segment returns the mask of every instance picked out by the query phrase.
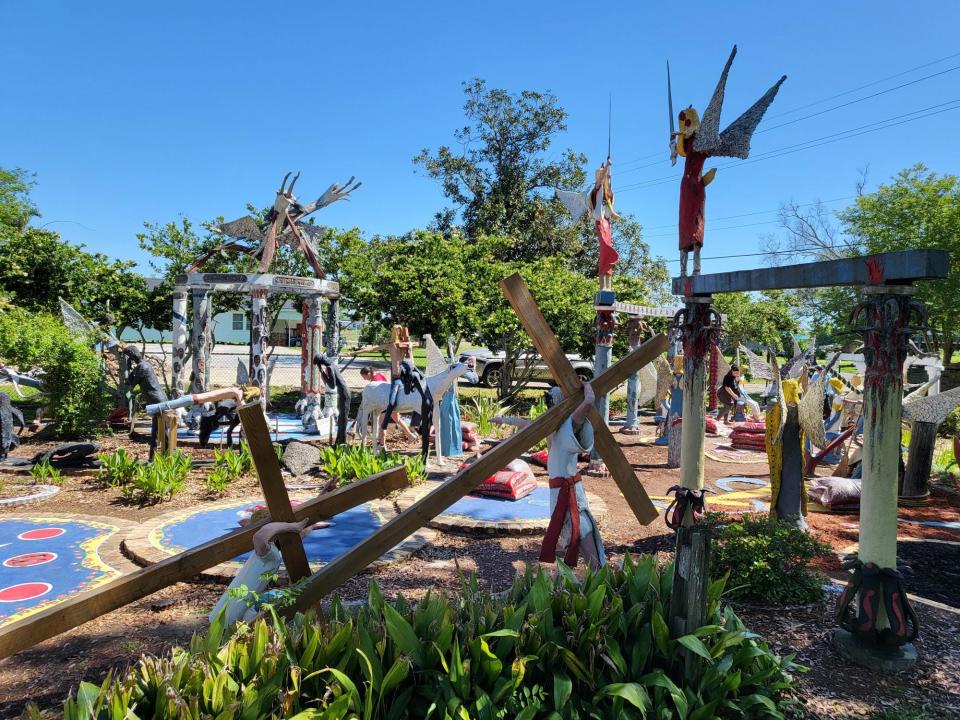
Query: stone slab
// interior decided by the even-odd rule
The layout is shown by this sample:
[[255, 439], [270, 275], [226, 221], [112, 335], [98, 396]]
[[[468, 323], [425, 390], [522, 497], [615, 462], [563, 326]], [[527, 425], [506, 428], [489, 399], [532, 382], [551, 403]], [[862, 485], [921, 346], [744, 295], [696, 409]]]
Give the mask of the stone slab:
[[901, 251], [844, 259], [757, 269], [672, 278], [672, 294], [684, 296], [703, 296], [719, 293], [840, 286], [894, 285], [907, 284], [918, 280], [946, 278], [949, 268], [949, 253], [943, 250], [927, 249]]
[[917, 653], [915, 647], [911, 642], [896, 649], [889, 650], [870, 647], [863, 644], [850, 632], [842, 628], [836, 628], [834, 632], [833, 643], [835, 650], [843, 657], [851, 662], [869, 669], [875, 672], [896, 673], [909, 669], [917, 662]]

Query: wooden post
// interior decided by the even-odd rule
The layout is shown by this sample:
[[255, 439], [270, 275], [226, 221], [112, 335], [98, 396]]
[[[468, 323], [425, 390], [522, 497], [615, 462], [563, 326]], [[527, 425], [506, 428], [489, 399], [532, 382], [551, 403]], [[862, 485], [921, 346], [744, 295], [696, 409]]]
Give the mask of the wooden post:
[[[267, 518], [258, 522], [123, 576], [97, 588], [87, 591], [0, 629], [0, 660], [173, 584], [189, 580], [204, 570], [251, 550], [255, 533], [273, 519]], [[332, 517], [349, 509], [409, 485], [404, 466], [399, 466], [300, 504], [295, 510], [294, 519], [314, 522]]]
[[[685, 310], [681, 311], [684, 354], [684, 378], [681, 435], [681, 483], [684, 488], [698, 491], [703, 490], [705, 414], [704, 399], [707, 381], [705, 359], [712, 343], [712, 337], [719, 329], [719, 323], [712, 325], [713, 314], [710, 307], [711, 296], [699, 297], [687, 297]], [[685, 519], [684, 525], [692, 523]]]
[[[275, 453], [261, 404], [257, 401], [240, 407], [238, 413], [260, 482], [271, 518], [276, 521], [289, 522], [295, 521], [295, 514], [291, 505], [283, 479], [279, 461]], [[309, 564], [301, 537], [293, 534], [283, 534], [277, 540], [290, 581], [294, 583], [311, 574]]]
[[178, 417], [176, 411], [163, 411], [158, 418], [158, 440], [159, 442], [158, 453], [165, 455], [172, 453], [177, 448], [177, 441]]
[[[693, 632], [702, 626], [706, 609], [706, 598], [709, 582], [710, 526], [697, 525], [678, 529], [674, 571], [674, 579], [671, 596], [669, 625], [672, 637], [676, 638]], [[698, 679], [696, 669], [698, 665], [693, 654], [684, 650], [685, 663], [684, 678], [687, 683], [695, 683]]]
[[913, 505], [927, 502], [929, 498], [929, 478], [931, 473], [936, 439], [937, 424], [915, 420], [912, 424], [911, 435], [908, 453], [908, 459], [902, 484], [899, 491], [899, 498], [901, 503]]
[[[581, 386], [567, 394], [563, 401], [480, 457], [472, 464], [417, 501], [370, 536], [313, 575], [310, 581], [301, 592], [294, 606], [284, 610], [287, 615], [312, 607], [331, 591], [363, 569], [390, 548], [395, 546], [473, 489], [491, 474], [556, 430], [583, 399], [583, 390]], [[667, 343], [666, 337], [660, 333], [597, 378], [592, 383], [596, 394], [608, 392], [623, 382], [629, 374], [644, 366], [665, 350]], [[619, 470], [612, 466], [611, 471], [615, 473]], [[613, 454], [605, 456], [609, 462]], [[643, 492], [638, 482], [636, 487]], [[654, 508], [653, 517], [658, 516]]]

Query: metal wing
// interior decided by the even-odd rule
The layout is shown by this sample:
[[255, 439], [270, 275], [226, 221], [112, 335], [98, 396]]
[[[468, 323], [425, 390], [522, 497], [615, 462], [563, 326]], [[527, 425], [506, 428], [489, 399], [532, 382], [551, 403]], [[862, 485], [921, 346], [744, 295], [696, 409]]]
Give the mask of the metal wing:
[[566, 208], [570, 212], [574, 225], [578, 222], [584, 213], [591, 213], [593, 210], [590, 203], [590, 191], [576, 192], [556, 189], [555, 196]]
[[259, 243], [263, 242], [265, 235], [264, 231], [253, 217], [248, 215], [232, 221], [218, 225], [211, 225], [210, 229], [217, 233], [225, 235], [230, 237], [247, 240]]
[[781, 85], [786, 79], [785, 74], [752, 106], [720, 134], [718, 146], [708, 154], [712, 156], [734, 157], [745, 160], [749, 155], [751, 138], [759, 123], [776, 96]]
[[700, 120], [700, 127], [696, 134], [694, 145], [694, 150], [710, 155], [714, 155], [714, 150], [720, 143], [719, 129], [720, 123], [720, 118], [725, 91], [725, 87], [729, 71], [737, 52], [737, 48], [735, 44], [724, 67], [719, 80], [709, 103]]
[[62, 298], [58, 298], [62, 317], [65, 325], [71, 332], [77, 335], [84, 335], [95, 331], [95, 326], [87, 320], [74, 308]]
[[426, 336], [426, 343], [425, 341], [427, 361], [426, 377], [431, 378], [447, 370], [449, 366], [440, 349], [431, 336]]

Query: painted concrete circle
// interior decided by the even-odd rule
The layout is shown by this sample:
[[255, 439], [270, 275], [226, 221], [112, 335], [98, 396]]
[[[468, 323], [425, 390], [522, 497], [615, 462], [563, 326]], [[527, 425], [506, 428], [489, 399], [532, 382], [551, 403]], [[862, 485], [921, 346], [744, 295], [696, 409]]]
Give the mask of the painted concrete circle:
[[[550, 489], [542, 484], [530, 494], [516, 501], [475, 495], [466, 495], [429, 522], [430, 526], [442, 530], [504, 534], [542, 533], [547, 528], [550, 518]], [[403, 511], [436, 487], [436, 483], [429, 483], [401, 494], [397, 500], [398, 508]], [[591, 493], [587, 493], [587, 499], [594, 518], [601, 523], [607, 512], [607, 506], [602, 499]]]
[[33, 517], [29, 512], [0, 516], [0, 627], [42, 611], [77, 594], [99, 586], [119, 576], [119, 554], [113, 548], [121, 529], [130, 525], [123, 520], [67, 514]]
[[49, 552], [32, 552], [10, 557], [4, 560], [2, 564], [6, 567], [29, 567], [48, 563], [54, 561], [58, 557], [57, 553]]
[[[124, 539], [124, 548], [136, 562], [145, 565], [159, 561], [239, 529], [239, 519], [254, 506], [264, 504], [264, 500], [258, 496], [164, 514], [145, 523]], [[347, 510], [330, 519], [331, 527], [314, 530], [304, 538], [304, 548], [312, 568], [316, 570], [340, 556], [374, 533], [397, 514], [393, 504], [385, 501], [373, 501]], [[432, 539], [435, 534], [425, 529], [416, 533], [380, 558], [379, 563], [396, 561], [414, 552]], [[215, 579], [229, 579], [235, 575], [250, 553], [248, 552], [207, 570], [202, 575]]]
[[18, 539], [30, 541], [41, 540], [47, 540], [55, 538], [65, 534], [66, 530], [61, 527], [46, 527], [27, 531], [17, 535]]
[[0, 588], [0, 602], [5, 603], [10, 603], [27, 601], [35, 599], [47, 594], [53, 589], [53, 585], [47, 582], [25, 582]]

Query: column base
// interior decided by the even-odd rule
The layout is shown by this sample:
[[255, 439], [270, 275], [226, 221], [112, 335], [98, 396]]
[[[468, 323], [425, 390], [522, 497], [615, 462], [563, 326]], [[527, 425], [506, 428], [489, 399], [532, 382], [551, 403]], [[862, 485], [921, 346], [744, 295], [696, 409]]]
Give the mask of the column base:
[[839, 655], [856, 664], [867, 668], [876, 672], [895, 673], [911, 668], [917, 661], [917, 653], [914, 644], [910, 643], [894, 648], [887, 648], [865, 644], [850, 632], [842, 628], [835, 628], [832, 645]]

